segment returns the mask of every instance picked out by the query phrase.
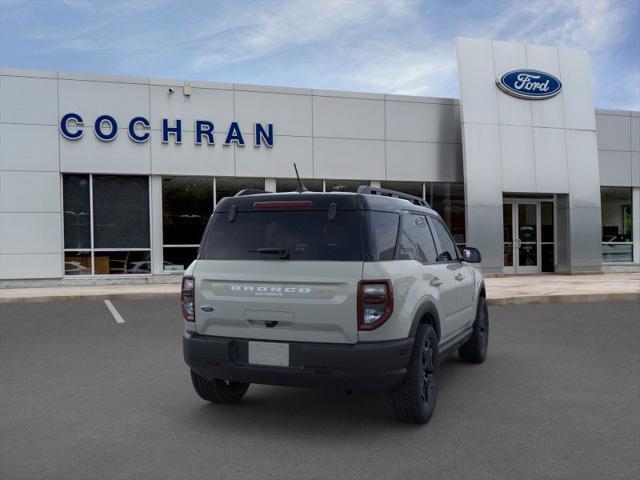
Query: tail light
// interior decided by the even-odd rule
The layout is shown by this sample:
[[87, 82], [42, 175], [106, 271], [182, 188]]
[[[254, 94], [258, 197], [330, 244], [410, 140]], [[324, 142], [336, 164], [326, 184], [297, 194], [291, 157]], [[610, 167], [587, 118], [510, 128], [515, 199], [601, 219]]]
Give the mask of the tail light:
[[195, 309], [194, 305], [195, 289], [195, 279], [190, 276], [186, 276], [182, 278], [181, 299], [181, 303], [182, 313], [185, 321], [195, 321]]
[[374, 330], [384, 323], [391, 315], [393, 311], [393, 292], [390, 280], [365, 280], [358, 283], [358, 330], [365, 331]]

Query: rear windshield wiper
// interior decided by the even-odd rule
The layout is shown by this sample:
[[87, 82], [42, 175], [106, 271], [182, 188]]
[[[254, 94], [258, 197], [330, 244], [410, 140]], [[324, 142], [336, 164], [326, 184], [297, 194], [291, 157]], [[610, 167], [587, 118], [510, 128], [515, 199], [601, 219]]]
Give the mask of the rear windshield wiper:
[[256, 250], [248, 250], [252, 253], [269, 254], [279, 254], [281, 259], [289, 259], [289, 253], [288, 249], [280, 247], [265, 247], [263, 248], [259, 248]]

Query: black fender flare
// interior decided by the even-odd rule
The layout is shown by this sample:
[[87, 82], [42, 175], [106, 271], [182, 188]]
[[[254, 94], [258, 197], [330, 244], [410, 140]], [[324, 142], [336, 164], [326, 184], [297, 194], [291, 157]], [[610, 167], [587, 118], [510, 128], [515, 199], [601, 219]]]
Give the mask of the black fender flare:
[[432, 319], [432, 324], [434, 328], [439, 339], [441, 338], [441, 328], [439, 315], [436, 307], [434, 303], [428, 300], [421, 304], [416, 313], [413, 320], [410, 331], [410, 337], [414, 337], [420, 324], [426, 315], [430, 315]]

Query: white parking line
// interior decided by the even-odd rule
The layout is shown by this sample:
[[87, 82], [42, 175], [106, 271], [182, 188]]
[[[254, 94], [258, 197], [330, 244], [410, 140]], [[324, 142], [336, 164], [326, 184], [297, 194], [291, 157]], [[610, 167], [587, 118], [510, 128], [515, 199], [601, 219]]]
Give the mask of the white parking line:
[[104, 302], [106, 306], [114, 318], [117, 323], [125, 323], [125, 321], [119, 313], [115, 307], [110, 300], [104, 300]]

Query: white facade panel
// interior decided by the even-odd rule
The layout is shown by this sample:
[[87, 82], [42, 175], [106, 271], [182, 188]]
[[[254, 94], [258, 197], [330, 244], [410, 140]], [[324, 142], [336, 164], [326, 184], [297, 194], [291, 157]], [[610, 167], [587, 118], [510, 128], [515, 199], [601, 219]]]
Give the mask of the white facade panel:
[[35, 279], [60, 278], [63, 274], [63, 258], [61, 253], [56, 254], [0, 254], [0, 280], [23, 279]]
[[93, 126], [97, 116], [108, 114], [115, 118], [120, 129], [126, 129], [130, 120], [134, 117], [139, 116], [149, 117], [149, 86], [144, 84], [103, 82], [71, 80], [59, 80], [60, 116], [71, 112], [78, 113], [82, 118], [86, 126]]
[[2, 254], [60, 253], [62, 249], [61, 217], [61, 213], [0, 213], [0, 242]]
[[499, 129], [497, 125], [469, 123], [465, 123], [463, 127], [463, 136], [465, 192], [466, 201], [476, 206], [493, 206], [502, 205], [501, 160], [500, 151]]
[[10, 124], [0, 124], [0, 170], [59, 171], [59, 132], [57, 127], [53, 125], [32, 125]]
[[427, 178], [427, 148], [428, 144], [424, 142], [410, 142], [386, 141], [386, 180], [413, 181], [417, 178]]
[[574, 130], [565, 130], [566, 139], [568, 176], [570, 193], [569, 198], [571, 207], [600, 207], [600, 180], [599, 175], [594, 173], [598, 167], [598, 158], [596, 133], [592, 131]]
[[458, 62], [458, 71], [460, 78], [460, 89], [461, 97], [465, 99], [464, 103], [461, 107], [462, 122], [488, 123], [498, 124], [497, 93], [493, 63], [493, 53], [491, 41], [465, 38], [456, 39]]
[[3, 171], [0, 175], [0, 212], [60, 212], [61, 207], [60, 174], [56, 172], [37, 172]]
[[308, 137], [277, 136], [277, 148], [253, 147], [253, 136], [247, 137], [252, 143], [244, 147], [236, 147], [236, 166], [235, 175], [245, 177], [267, 177], [272, 178], [295, 177], [294, 161], [302, 178], [314, 178], [312, 139]]
[[632, 157], [631, 152], [604, 150], [599, 150], [600, 177], [600, 184], [603, 186], [632, 186]]
[[160, 142], [159, 132], [152, 132], [150, 140], [144, 143], [136, 143], [129, 138], [127, 129], [119, 128], [117, 136], [114, 140], [107, 142], [102, 141], [97, 138], [92, 127], [85, 127], [83, 137], [77, 140], [69, 140], [65, 138], [60, 138], [60, 146], [61, 172], [99, 173], [150, 174], [150, 143], [154, 141]]
[[256, 121], [265, 124], [270, 123], [274, 124], [274, 135], [299, 136], [312, 136], [312, 97], [308, 95], [286, 94], [276, 94], [252, 92], [235, 91], [235, 118], [239, 123], [243, 132], [252, 133]]
[[[219, 133], [214, 134], [215, 145], [208, 145], [204, 143], [197, 146], [192, 139], [184, 136], [182, 144], [175, 144], [172, 137], [169, 144], [163, 144], [160, 135], [155, 131], [150, 140], [146, 145], [150, 145], [151, 151], [151, 173], [165, 175], [201, 175], [205, 176], [216, 175], [233, 176], [235, 172], [235, 157], [234, 148], [254, 148], [249, 142], [245, 147], [227, 146], [223, 144], [225, 140], [225, 134]], [[245, 142], [251, 140], [246, 137]]]
[[52, 79], [5, 76], [0, 76], [0, 123], [14, 123], [48, 125], [58, 125], [58, 104], [57, 79]]
[[[533, 126], [539, 126], [557, 128], [564, 128], [563, 92], [561, 92], [554, 97], [540, 101], [530, 102]], [[546, 72], [558, 78], [562, 77], [559, 66], [558, 51], [556, 47], [533, 45], [526, 45], [527, 67], [532, 69]]]
[[460, 144], [462, 143], [461, 126], [460, 107], [461, 106], [457, 105], [453, 107], [453, 119], [452, 123], [453, 127], [452, 142], [455, 143]]
[[631, 150], [636, 152], [640, 152], [640, 116], [631, 116]]
[[453, 107], [449, 105], [425, 103], [386, 101], [386, 139], [391, 140], [429, 142], [442, 142], [449, 143], [453, 142]]
[[536, 179], [536, 173], [533, 144], [533, 132], [530, 127], [522, 126], [500, 125], [500, 145], [502, 168], [502, 190], [506, 192], [537, 192]]
[[596, 119], [598, 142], [598, 148], [602, 150], [608, 150], [631, 151], [631, 116], [607, 115], [597, 114]]
[[316, 137], [348, 138], [361, 139], [384, 140], [385, 136], [385, 102], [378, 100], [343, 98], [329, 97], [313, 97], [313, 132]]
[[374, 140], [336, 139], [314, 138], [314, 160], [315, 174], [316, 178], [337, 179], [356, 179], [364, 176], [372, 180], [385, 179], [385, 142]]
[[561, 74], [561, 80], [563, 84], [563, 101], [565, 120], [565, 128], [574, 129], [595, 130], [596, 128], [592, 94], [591, 69], [588, 54], [585, 50], [566, 48], [558, 48]]
[[[510, 42], [492, 41], [493, 52], [494, 76], [497, 77], [509, 71], [521, 68], [525, 68], [527, 64], [525, 44]], [[532, 122], [531, 112], [531, 108], [528, 102], [522, 100], [509, 95], [499, 90], [496, 90], [499, 123], [505, 125], [531, 126]]]
[[152, 85], [150, 89], [150, 119], [152, 129], [160, 131], [162, 127], [162, 118], [169, 119], [169, 123], [172, 127], [177, 119], [181, 120], [183, 135], [183, 141], [193, 141], [193, 135], [185, 135], [185, 132], [194, 132], [194, 120], [207, 120], [214, 123], [214, 132], [226, 132], [231, 122], [234, 118], [233, 109], [233, 92], [228, 90], [220, 90], [192, 88], [192, 96], [184, 96], [181, 88], [176, 88], [174, 93], [169, 93], [169, 87]]
[[632, 174], [632, 185], [635, 187], [640, 187], [640, 152], [631, 152]]
[[534, 127], [533, 132], [536, 179], [537, 192], [542, 193], [569, 193], [568, 174], [565, 135], [563, 129], [542, 128]]

